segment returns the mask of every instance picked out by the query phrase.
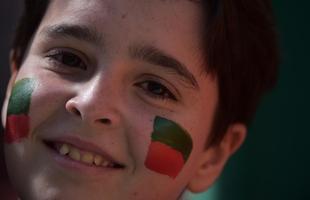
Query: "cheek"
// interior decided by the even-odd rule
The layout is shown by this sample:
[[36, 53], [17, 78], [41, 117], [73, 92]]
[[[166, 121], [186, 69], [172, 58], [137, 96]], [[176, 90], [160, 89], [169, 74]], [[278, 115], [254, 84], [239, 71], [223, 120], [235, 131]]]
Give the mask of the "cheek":
[[63, 105], [63, 101], [64, 97], [68, 96], [68, 91], [62, 87], [58, 87], [50, 81], [44, 81], [40, 79], [35, 79], [25, 78], [18, 81], [13, 88], [11, 96], [9, 100], [8, 107], [5, 134], [5, 140], [7, 143], [20, 142], [22, 138], [30, 137], [30, 133], [32, 132], [32, 128], [34, 128], [41, 124], [44, 121]]
[[176, 123], [167, 119], [159, 117], [156, 117], [154, 121], [154, 129], [151, 135], [152, 139], [145, 162], [146, 169], [147, 168], [162, 175], [166, 175], [174, 179], [181, 171], [183, 167], [187, 161], [191, 153], [193, 146], [192, 140], [189, 134]]
[[46, 76], [46, 80], [42, 79], [38, 79], [38, 85], [35, 91], [32, 96], [31, 106], [30, 108], [29, 115], [31, 118], [31, 125], [30, 129], [31, 137], [35, 134], [38, 134], [37, 129], [42, 126], [46, 123], [58, 121], [63, 119], [65, 113], [65, 104], [73, 95], [72, 88], [70, 84], [62, 82], [56, 79], [51, 79], [49, 80]]
[[29, 117], [26, 115], [9, 115], [7, 118], [5, 132], [5, 142], [9, 144], [11, 143], [18, 142], [23, 138], [24, 138], [28, 137], [29, 131]]
[[9, 100], [7, 112], [7, 117], [5, 129], [5, 142], [8, 143], [19, 142], [22, 138], [26, 138], [29, 133], [29, 121], [30, 123], [29, 114], [29, 109], [31, 101], [33, 91], [35, 90], [37, 84], [35, 80], [30, 78], [25, 78], [16, 82], [12, 90], [11, 96]]

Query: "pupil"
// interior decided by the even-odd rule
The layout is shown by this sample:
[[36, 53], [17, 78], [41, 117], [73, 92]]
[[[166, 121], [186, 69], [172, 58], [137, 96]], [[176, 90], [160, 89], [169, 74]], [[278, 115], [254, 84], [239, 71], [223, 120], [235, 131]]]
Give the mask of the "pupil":
[[149, 90], [154, 92], [157, 93], [162, 93], [162, 89], [160, 85], [156, 83], [151, 83], [153, 82], [149, 83], [149, 87], [148, 85]]
[[79, 61], [75, 56], [71, 55], [67, 55], [69, 54], [65, 55], [64, 55], [62, 59], [63, 59], [63, 63], [64, 63], [71, 66], [75, 66], [79, 64]]

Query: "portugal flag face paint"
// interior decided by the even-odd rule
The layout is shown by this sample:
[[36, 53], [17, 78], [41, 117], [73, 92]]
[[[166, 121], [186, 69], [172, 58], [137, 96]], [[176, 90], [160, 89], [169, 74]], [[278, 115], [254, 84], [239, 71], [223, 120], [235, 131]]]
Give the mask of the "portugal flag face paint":
[[28, 116], [31, 99], [31, 96], [35, 86], [35, 80], [28, 78], [17, 81], [13, 88], [12, 93], [9, 100], [7, 115], [5, 134], [5, 142], [8, 143], [18, 142], [22, 138], [27, 137], [29, 132], [29, 116]]
[[157, 172], [161, 174], [167, 175], [172, 178], [175, 178], [179, 173], [188, 159], [190, 154], [192, 150], [192, 140], [189, 134], [183, 129], [179, 125], [172, 121], [161, 117], [156, 117], [154, 123], [154, 129], [152, 133], [152, 139], [145, 162], [145, 166], [149, 169], [153, 171]]

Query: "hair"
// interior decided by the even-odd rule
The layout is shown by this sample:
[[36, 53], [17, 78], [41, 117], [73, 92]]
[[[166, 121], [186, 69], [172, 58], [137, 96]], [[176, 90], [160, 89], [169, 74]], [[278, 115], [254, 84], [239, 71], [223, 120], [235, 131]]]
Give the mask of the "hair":
[[[210, 137], [207, 142], [207, 146], [218, 144], [222, 139], [229, 125], [233, 123], [242, 123], [248, 126], [252, 120], [259, 102], [263, 94], [271, 89], [275, 86], [277, 78], [278, 54], [277, 35], [275, 30], [274, 19], [272, 12], [271, 0], [207, 0], [199, 1], [204, 8], [205, 22], [202, 24], [204, 32], [202, 38], [205, 57], [204, 60], [205, 72], [215, 76], [218, 83], [219, 93], [219, 100], [215, 114]], [[19, 68], [21, 66], [28, 47], [31, 43], [32, 39], [47, 9], [50, 2], [49, 0], [25, 0], [25, 8], [18, 25], [12, 48], [13, 50], [13, 58]]]

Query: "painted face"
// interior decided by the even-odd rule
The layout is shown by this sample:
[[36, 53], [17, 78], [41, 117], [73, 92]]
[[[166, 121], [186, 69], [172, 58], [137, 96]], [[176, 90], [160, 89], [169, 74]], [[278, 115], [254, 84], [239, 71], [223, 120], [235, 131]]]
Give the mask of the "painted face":
[[154, 124], [154, 130], [152, 134], [152, 140], [145, 163], [146, 167], [156, 172], [167, 175], [173, 178], [177, 176], [182, 169], [183, 166], [188, 159], [192, 149], [192, 140], [190, 135], [177, 124], [169, 120], [160, 117], [156, 117]]
[[29, 131], [29, 116], [28, 116], [31, 99], [32, 93], [34, 89], [35, 85], [35, 81], [29, 78], [25, 78], [17, 82], [13, 88], [11, 96], [9, 102], [7, 113], [6, 127], [5, 134], [5, 143], [11, 143], [18, 142], [22, 139], [28, 137]]
[[201, 61], [202, 55], [200, 36], [201, 11], [198, 5], [190, 1], [168, 1], [122, 0], [106, 1], [98, 0], [82, 1], [74, 0], [68, 1], [54, 0], [38, 29], [23, 64], [17, 74], [8, 105], [8, 110], [4, 106], [3, 112], [7, 113], [6, 124], [6, 143], [5, 148], [7, 167], [13, 184], [23, 199], [154, 199], [169, 200], [178, 198], [194, 175], [210, 130], [217, 100], [217, 90], [216, 81], [203, 72]]

